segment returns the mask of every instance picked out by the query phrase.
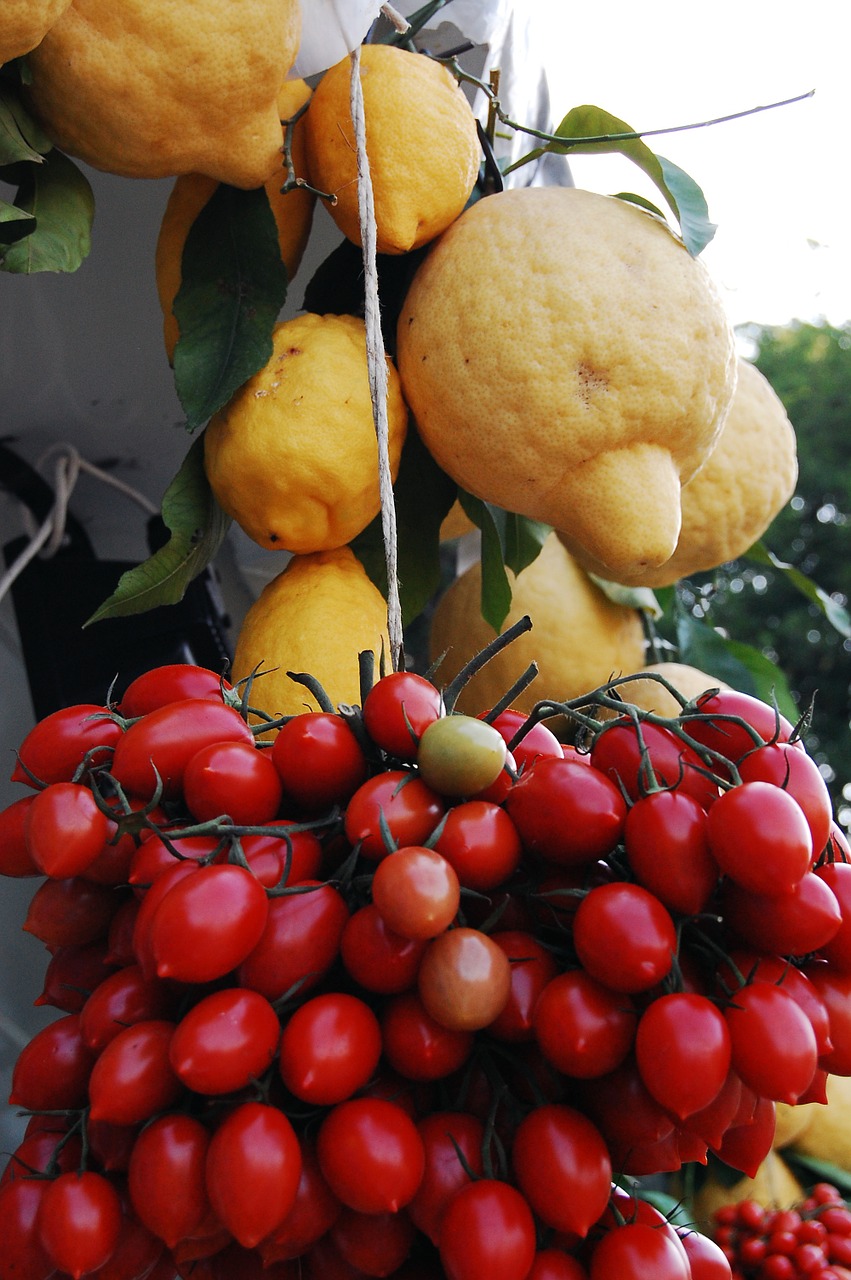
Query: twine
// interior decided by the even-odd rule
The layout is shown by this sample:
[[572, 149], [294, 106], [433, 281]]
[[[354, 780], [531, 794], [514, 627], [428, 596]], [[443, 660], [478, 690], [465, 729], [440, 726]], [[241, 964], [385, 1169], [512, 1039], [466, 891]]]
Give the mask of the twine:
[[374, 423], [378, 445], [379, 485], [382, 530], [387, 576], [387, 616], [392, 670], [397, 670], [401, 659], [403, 640], [401, 606], [399, 593], [396, 513], [388, 445], [387, 391], [388, 387], [386, 355], [381, 327], [376, 256], [376, 225], [373, 191], [366, 148], [365, 116], [360, 71], [360, 47], [351, 52], [351, 78], [350, 107], [355, 134], [358, 176], [358, 203], [365, 281], [365, 314], [367, 362]]

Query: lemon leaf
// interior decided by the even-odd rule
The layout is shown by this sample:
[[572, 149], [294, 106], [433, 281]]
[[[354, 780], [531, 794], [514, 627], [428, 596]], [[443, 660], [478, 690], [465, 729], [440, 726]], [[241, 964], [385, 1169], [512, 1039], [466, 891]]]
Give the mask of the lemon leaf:
[[36, 220], [33, 214], [5, 201], [0, 201], [0, 246], [10, 244], [32, 233], [36, 225]]
[[466, 514], [481, 529], [481, 611], [483, 617], [498, 635], [510, 609], [512, 594], [511, 586], [506, 572], [503, 539], [505, 511], [459, 490], [458, 498]]
[[732, 687], [776, 706], [781, 713], [794, 722], [800, 715], [784, 673], [758, 649], [745, 643], [727, 638], [710, 626], [694, 617], [679, 603], [676, 612], [676, 630], [680, 661], [696, 667], [710, 675], [723, 680]]
[[20, 171], [20, 185], [14, 202], [16, 207], [32, 217], [36, 224], [32, 232], [10, 247], [1, 261], [3, 269], [16, 274], [32, 274], [45, 271], [62, 272], [75, 272], [88, 255], [91, 245], [91, 230], [94, 214], [94, 197], [88, 180], [77, 166], [60, 152], [52, 150], [41, 165], [24, 165]]
[[848, 610], [801, 571], [794, 566], [781, 560], [771, 552], [763, 542], [759, 541], [749, 548], [744, 557], [757, 563], [771, 567], [782, 573], [787, 579], [801, 594], [818, 608], [840, 635], [851, 638], [851, 615]]
[[589, 573], [588, 575], [610, 600], [617, 604], [644, 612], [653, 620], [657, 620], [663, 616], [663, 609], [656, 595], [652, 589], [647, 587], [631, 587], [608, 580]]
[[52, 149], [53, 144], [24, 108], [19, 98], [9, 86], [0, 84], [0, 166], [26, 161], [40, 164], [44, 154]]
[[275, 221], [265, 188], [243, 191], [222, 182], [214, 192], [190, 229], [183, 249], [181, 286], [173, 304], [180, 332], [174, 355], [175, 388], [187, 418], [186, 428], [192, 432], [205, 423], [272, 355], [272, 331], [287, 295], [288, 275], [281, 258]]
[[182, 599], [188, 585], [214, 558], [231, 522], [217, 504], [207, 481], [203, 465], [203, 442], [201, 437], [192, 444], [180, 469], [165, 493], [162, 504], [162, 516], [171, 536], [166, 544], [140, 565], [122, 574], [115, 591], [88, 620], [85, 625], [105, 619], [138, 614], [158, 606], [176, 603]]

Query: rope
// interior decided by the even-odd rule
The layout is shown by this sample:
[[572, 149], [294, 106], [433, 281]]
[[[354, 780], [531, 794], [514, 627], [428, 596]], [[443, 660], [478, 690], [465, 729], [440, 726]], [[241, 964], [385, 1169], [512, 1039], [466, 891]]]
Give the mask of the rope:
[[368, 373], [379, 456], [379, 486], [382, 528], [388, 584], [387, 607], [392, 670], [397, 670], [401, 659], [403, 638], [398, 576], [396, 515], [388, 448], [387, 389], [387, 366], [381, 325], [376, 258], [376, 226], [373, 192], [366, 149], [364, 106], [360, 73], [360, 47], [351, 52], [351, 79], [350, 106], [356, 141], [358, 176], [358, 201], [365, 279], [365, 318]]

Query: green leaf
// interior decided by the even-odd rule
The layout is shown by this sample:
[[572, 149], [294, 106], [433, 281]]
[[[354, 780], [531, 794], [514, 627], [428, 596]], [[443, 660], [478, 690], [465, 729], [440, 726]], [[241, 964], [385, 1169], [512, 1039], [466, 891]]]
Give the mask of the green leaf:
[[593, 574], [588, 575], [610, 600], [617, 604], [647, 613], [654, 620], [661, 618], [663, 614], [663, 610], [653, 590], [645, 587], [631, 587], [600, 578]]
[[[441, 575], [439, 541], [440, 524], [456, 499], [456, 485], [436, 464], [411, 423], [407, 436], [394, 489], [397, 526], [397, 564], [403, 625], [408, 626], [423, 610], [440, 585]], [[381, 519], [379, 515], [350, 545], [355, 554], [362, 562], [370, 578], [386, 597], [387, 575]]]
[[[653, 182], [661, 192], [679, 222], [682, 239], [691, 254], [696, 257], [714, 236], [715, 226], [709, 219], [707, 205], [700, 187], [676, 165], [657, 155], [638, 137], [622, 137], [636, 132], [631, 126], [603, 109], [592, 105], [584, 105], [572, 108], [553, 132], [562, 142], [548, 142], [513, 164], [513, 168], [546, 152], [585, 154], [616, 152], [622, 154], [636, 164]], [[584, 141], [591, 138], [601, 139], [597, 141]]]
[[187, 417], [186, 428], [193, 431], [204, 424], [250, 377], [266, 364], [272, 353], [272, 332], [287, 294], [287, 272], [280, 255], [276, 225], [265, 188], [245, 191], [220, 183], [190, 229], [183, 249], [181, 285], [173, 306], [181, 334], [173, 354], [176, 391]]
[[512, 590], [505, 568], [505, 557], [500, 525], [505, 512], [460, 490], [458, 496], [465, 513], [481, 529], [481, 614], [498, 635], [510, 609]]
[[11, 244], [31, 234], [36, 225], [36, 220], [32, 214], [4, 201], [0, 201], [0, 246]]
[[8, 84], [0, 84], [0, 166], [26, 161], [41, 164], [43, 155], [52, 149], [53, 144], [25, 109], [20, 99]]
[[200, 437], [192, 444], [182, 465], [162, 499], [162, 516], [171, 534], [168, 543], [142, 564], [123, 574], [113, 595], [91, 616], [86, 625], [107, 618], [138, 614], [161, 605], [176, 603], [182, 599], [188, 584], [214, 559], [231, 522], [218, 505], [209, 487], [203, 465], [203, 441]]
[[818, 608], [839, 634], [846, 638], [851, 637], [851, 615], [844, 607], [802, 572], [791, 564], [782, 561], [771, 552], [763, 542], [759, 541], [751, 546], [744, 557], [757, 563], [771, 567], [782, 573], [787, 579], [801, 594]]
[[19, 274], [31, 274], [44, 271], [71, 272], [76, 271], [90, 251], [92, 222], [94, 217], [94, 197], [88, 180], [77, 166], [60, 152], [53, 150], [47, 156], [44, 164], [25, 166], [24, 176], [15, 201], [16, 206], [36, 219], [37, 224], [34, 230], [7, 251], [2, 262], [3, 270]]
[[679, 604], [676, 616], [677, 640], [680, 660], [726, 682], [734, 688], [757, 697], [766, 702], [775, 704], [780, 712], [794, 722], [800, 715], [784, 673], [758, 649], [745, 643], [726, 638], [713, 628], [695, 618]]
[[502, 512], [502, 538], [504, 563], [517, 575], [536, 559], [540, 552], [546, 539], [552, 531], [552, 527], [541, 522], [515, 513]]

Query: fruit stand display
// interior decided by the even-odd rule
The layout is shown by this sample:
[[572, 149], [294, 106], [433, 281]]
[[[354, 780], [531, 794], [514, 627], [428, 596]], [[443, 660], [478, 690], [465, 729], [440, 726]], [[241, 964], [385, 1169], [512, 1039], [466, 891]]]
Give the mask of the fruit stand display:
[[[304, 7], [291, 1], [71, 4], [9, 7], [0, 20], [7, 162], [25, 173], [16, 203], [3, 206], [7, 270], [72, 269], [92, 214], [77, 159], [128, 179], [174, 176], [153, 264], [176, 387], [194, 440], [162, 503], [165, 543], [122, 576], [89, 623], [172, 606], [215, 558], [232, 521], [257, 546], [286, 558], [240, 621], [228, 670], [190, 662], [154, 664], [85, 701], [50, 710], [16, 743], [15, 800], [0, 812], [0, 875], [35, 884], [23, 928], [46, 948], [42, 1002], [57, 1015], [19, 1051], [9, 1100], [28, 1123], [0, 1178], [0, 1280], [358, 1280], [601, 1280], [842, 1279], [851, 1214], [826, 1173], [799, 1206], [710, 1208], [706, 1167], [753, 1180], [775, 1154], [779, 1118], [830, 1112], [829, 1094], [851, 1075], [851, 851], [781, 673], [759, 658], [762, 698], [708, 674], [659, 643], [657, 592], [749, 550], [793, 494], [796, 477], [795, 431], [766, 379], [740, 358], [718, 294], [698, 255], [713, 233], [700, 188], [621, 121], [597, 107], [575, 107], [551, 134], [511, 120], [500, 102], [497, 67], [475, 75], [464, 61], [502, 5], [450, 5], [467, 43], [442, 57], [427, 52], [423, 35], [448, 0], [403, 15], [387, 4]], [[665, 213], [642, 198], [508, 182], [542, 154], [621, 149], [656, 183]], [[309, 240], [316, 201], [323, 201], [344, 238], [309, 280], [298, 316], [278, 317]], [[516, 161], [499, 155], [502, 136], [528, 133], [533, 151]], [[463, 573], [452, 555], [459, 534], [476, 549]]]

